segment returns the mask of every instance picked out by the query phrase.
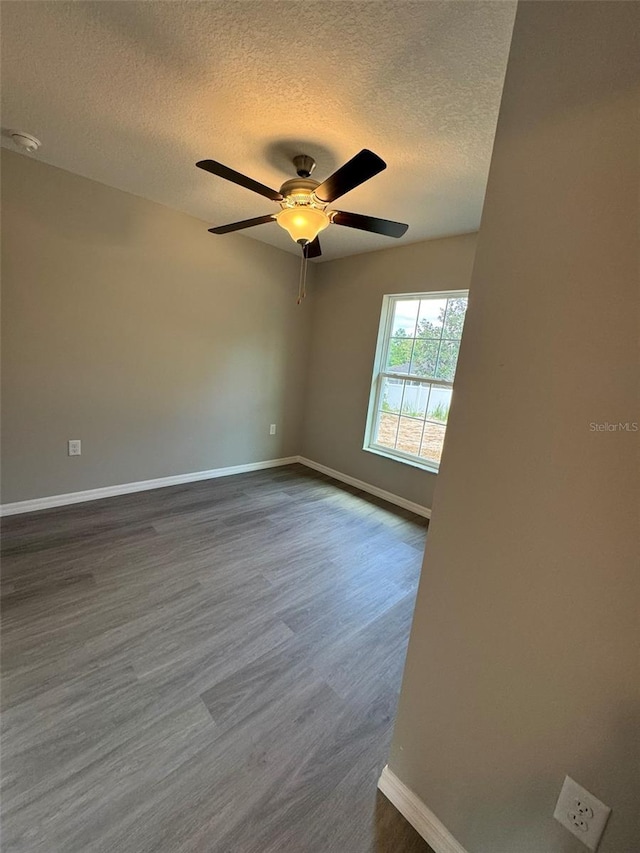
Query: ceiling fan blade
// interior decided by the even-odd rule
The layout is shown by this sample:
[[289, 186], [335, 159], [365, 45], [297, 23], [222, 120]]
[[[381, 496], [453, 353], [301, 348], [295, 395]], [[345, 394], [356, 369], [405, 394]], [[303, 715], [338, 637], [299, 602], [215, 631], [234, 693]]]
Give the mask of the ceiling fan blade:
[[280, 201], [284, 198], [280, 193], [222, 164], [212, 160], [203, 160], [196, 163], [196, 166], [215, 175], [253, 191], [274, 201]]
[[314, 194], [322, 203], [329, 203], [347, 193], [385, 169], [387, 164], [377, 155], [368, 149], [363, 149], [316, 188]]
[[275, 220], [275, 214], [269, 214], [263, 216], [237, 222], [208, 229], [210, 233], [217, 234], [224, 234], [263, 224]]
[[313, 258], [320, 257], [322, 254], [319, 238], [317, 235], [314, 240], [306, 244], [303, 248], [303, 253], [306, 258]]
[[403, 236], [410, 227], [406, 224], [379, 218], [347, 212], [341, 211], [335, 211], [331, 217], [334, 224], [340, 225], [396, 238]]

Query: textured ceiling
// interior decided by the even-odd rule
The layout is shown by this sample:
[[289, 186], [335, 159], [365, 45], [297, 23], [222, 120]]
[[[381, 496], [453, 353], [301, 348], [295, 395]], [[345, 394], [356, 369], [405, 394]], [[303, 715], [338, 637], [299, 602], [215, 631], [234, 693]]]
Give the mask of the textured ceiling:
[[[319, 181], [365, 146], [386, 159], [388, 169], [338, 201], [339, 208], [409, 222], [409, 232], [398, 241], [333, 225], [322, 237], [324, 260], [478, 228], [515, 9], [513, 2], [423, 2], [232, 0], [224, 2], [7, 2], [1, 2], [2, 44], [2, 128], [28, 130], [43, 141], [37, 159], [186, 212], [217, 225], [278, 210], [275, 203], [194, 168], [196, 160], [213, 158], [275, 188], [295, 173], [289, 159], [296, 153], [310, 153], [318, 162], [314, 175]], [[300, 251], [283, 230], [271, 223], [242, 233], [294, 252]], [[225, 240], [203, 232], [203, 240]]]

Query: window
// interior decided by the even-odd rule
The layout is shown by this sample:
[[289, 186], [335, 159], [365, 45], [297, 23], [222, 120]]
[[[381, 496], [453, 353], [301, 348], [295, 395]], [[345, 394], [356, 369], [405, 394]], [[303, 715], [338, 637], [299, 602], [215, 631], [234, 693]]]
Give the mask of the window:
[[434, 471], [438, 470], [441, 456], [468, 296], [466, 291], [384, 296], [364, 449]]

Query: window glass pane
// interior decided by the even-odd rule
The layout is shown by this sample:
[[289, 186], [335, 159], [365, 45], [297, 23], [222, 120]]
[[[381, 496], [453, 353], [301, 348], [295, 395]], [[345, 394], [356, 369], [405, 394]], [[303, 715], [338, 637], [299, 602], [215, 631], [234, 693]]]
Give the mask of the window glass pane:
[[460, 343], [459, 341], [447, 341], [443, 340], [441, 343], [435, 375], [435, 378], [453, 381], [456, 367]]
[[439, 339], [441, 336], [446, 307], [447, 303], [447, 299], [427, 299], [421, 301], [419, 310], [416, 337], [420, 337], [434, 339]]
[[391, 331], [391, 335], [395, 337], [413, 337], [415, 330], [418, 311], [420, 304], [420, 300], [401, 299], [394, 302], [394, 316]]
[[413, 346], [413, 339], [400, 337], [391, 337], [389, 344], [387, 362], [385, 372], [404, 373], [408, 373], [409, 371]]
[[424, 422], [412, 418], [400, 417], [396, 443], [396, 449], [415, 455], [419, 453]]
[[445, 432], [445, 426], [426, 422], [424, 428], [419, 455], [423, 458], [429, 461], [439, 463], [440, 461]]
[[375, 443], [385, 447], [394, 448], [395, 444], [398, 427], [399, 417], [388, 413], [382, 412], [379, 417], [379, 421]]
[[445, 423], [448, 418], [449, 411], [452, 393], [451, 389], [444, 388], [437, 386], [432, 386], [427, 409], [427, 418]]
[[400, 379], [395, 379], [383, 378], [380, 402], [380, 407], [381, 411], [390, 413], [399, 414], [405, 382]]
[[411, 417], [424, 419], [429, 398], [429, 393], [430, 385], [416, 382], [406, 382], [405, 387], [402, 405], [402, 414]]
[[433, 296], [428, 293], [413, 294], [407, 297], [389, 297], [386, 301], [380, 327], [383, 334], [381, 375], [374, 375], [374, 396], [378, 411], [369, 411], [368, 420], [371, 430], [366, 439], [366, 446], [379, 449], [398, 459], [410, 457], [438, 466], [440, 460], [452, 396], [452, 389], [468, 298], [451, 292]]
[[459, 298], [449, 299], [448, 302], [442, 337], [446, 339], [461, 339], [462, 331], [468, 299], [466, 298]]
[[416, 339], [412, 357], [410, 373], [417, 376], [431, 377], [435, 377], [439, 342], [435, 340]]

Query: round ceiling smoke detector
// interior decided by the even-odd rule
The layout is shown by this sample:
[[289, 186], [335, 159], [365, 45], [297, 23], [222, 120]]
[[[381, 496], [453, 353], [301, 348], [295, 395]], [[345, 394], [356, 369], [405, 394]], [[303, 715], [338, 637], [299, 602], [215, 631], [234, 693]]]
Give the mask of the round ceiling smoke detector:
[[40, 140], [28, 133], [20, 131], [11, 131], [10, 134], [11, 138], [15, 145], [26, 153], [32, 154], [38, 150], [41, 144]]

